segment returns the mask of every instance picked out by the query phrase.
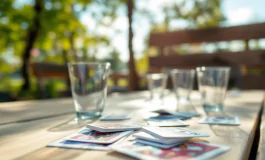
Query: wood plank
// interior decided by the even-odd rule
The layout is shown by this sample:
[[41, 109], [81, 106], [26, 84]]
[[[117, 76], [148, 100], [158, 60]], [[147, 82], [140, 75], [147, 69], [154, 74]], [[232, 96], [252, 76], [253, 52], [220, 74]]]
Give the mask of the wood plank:
[[153, 46], [162, 47], [169, 46], [186, 43], [210, 42], [226, 41], [237, 40], [242, 40], [257, 39], [264, 38], [265, 36], [265, 23], [260, 23], [258, 24], [254, 24], [238, 26], [229, 27], [217, 28], [208, 28], [204, 29], [188, 30], [182, 30], [173, 32], [159, 33], [151, 33], [150, 36], [149, 42], [149, 46]]
[[[72, 98], [62, 98], [58, 99], [37, 100], [33, 101], [22, 101], [12, 102], [0, 103], [0, 124], [5, 124], [15, 122], [28, 121], [41, 118], [45, 118], [55, 116], [73, 113], [75, 113], [74, 104], [73, 106]], [[120, 94], [116, 94], [112, 95], [109, 95], [107, 100], [110, 105], [114, 104], [120, 99], [116, 96]], [[126, 98], [124, 96], [124, 100], [128, 99], [132, 99], [139, 98], [139, 96], [144, 96], [142, 95], [147, 93], [145, 92], [144, 92], [136, 94], [134, 98], [133, 95], [127, 95]]]
[[[67, 127], [67, 123], [63, 123], [72, 119], [76, 115], [72, 114], [73, 115], [58, 116], [18, 123], [12, 123], [4, 125], [0, 125], [0, 159], [74, 159], [133, 159], [127, 156], [113, 152], [76, 150], [72, 149], [61, 149], [44, 147], [50, 142], [70, 134], [77, 130], [74, 126], [72, 130], [68, 130], [72, 127]], [[211, 143], [221, 144], [230, 146], [231, 150], [213, 159], [221, 160], [222, 159], [248, 159], [248, 155], [253, 141], [254, 132], [259, 114], [261, 102], [263, 98], [264, 91], [249, 91], [247, 92], [243, 92], [238, 95], [234, 95], [229, 93], [225, 102], [225, 113], [232, 115], [240, 115], [241, 126], [227, 126], [209, 125], [197, 124], [200, 117], [191, 119], [187, 121], [190, 125], [189, 128], [202, 132], [208, 133], [210, 137], [200, 139], [203, 141], [207, 141]], [[150, 94], [147, 92], [139, 92], [135, 93], [110, 96], [107, 102], [105, 113], [121, 111], [134, 112], [134, 115], [132, 121], [139, 123], [147, 123], [142, 119], [151, 115], [150, 111], [161, 107], [161, 105], [152, 104], [144, 99]], [[190, 98], [192, 98], [193, 106], [182, 106], [180, 110], [183, 111], [190, 111], [205, 114], [202, 109], [198, 95], [195, 91]], [[173, 109], [176, 107], [176, 102], [175, 95], [170, 94], [166, 96], [165, 103], [162, 107]], [[60, 100], [54, 101], [57, 106], [62, 105]], [[62, 110], [66, 108], [58, 107]], [[67, 108], [72, 106], [64, 106]], [[32, 106], [30, 108], [34, 110]]]
[[50, 99], [46, 100], [26, 101], [22, 101], [12, 102], [0, 103], [0, 124], [5, 124], [14, 122], [27, 121], [33, 120], [35, 119], [48, 117], [53, 116], [62, 115], [72, 113], [76, 112], [75, 111], [73, 105], [72, 99], [70, 98], [65, 98], [61, 99]]
[[149, 57], [149, 64], [150, 68], [155, 67], [166, 67], [185, 68], [194, 68], [200, 66], [213, 66], [224, 65], [224, 63], [220, 62], [217, 61], [216, 56], [215, 54], [193, 54], [189, 55], [175, 55], [163, 56]]
[[149, 66], [152, 67], [171, 67], [190, 68], [194, 68], [200, 66], [232, 66], [246, 65], [248, 66], [263, 67], [265, 70], [265, 50], [254, 50], [256, 51], [252, 51], [230, 52], [218, 52], [210, 54], [208, 53], [201, 53], [185, 55], [175, 55], [163, 56], [149, 57]]
[[265, 74], [261, 74], [263, 75], [244, 75], [240, 77], [239, 82], [239, 88], [246, 90], [249, 89], [264, 89], [265, 91]]
[[221, 60], [229, 64], [234, 65], [245, 65], [249, 67], [257, 67], [265, 69], [265, 50], [247, 50], [249, 51], [231, 52], [219, 52], [215, 53], [217, 57], [217, 59]]
[[38, 77], [39, 78], [69, 78], [68, 71], [67, 65], [58, 64], [52, 63], [48, 63], [34, 62], [36, 63], [32, 63], [31, 66], [34, 76]]
[[260, 160], [264, 160], [265, 158], [265, 93], [264, 95], [263, 106], [263, 110], [261, 119], [260, 132], [259, 147], [258, 146], [257, 158], [255, 159]]

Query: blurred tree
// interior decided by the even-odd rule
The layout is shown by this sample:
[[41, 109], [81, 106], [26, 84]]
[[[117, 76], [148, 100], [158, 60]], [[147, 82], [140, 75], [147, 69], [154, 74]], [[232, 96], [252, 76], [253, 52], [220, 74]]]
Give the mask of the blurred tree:
[[176, 20], [181, 20], [185, 21], [188, 27], [191, 28], [201, 28], [218, 26], [222, 22], [226, 19], [221, 11], [221, 0], [192, 0], [190, 1], [182, 0], [180, 1], [170, 1], [163, 3], [161, 3], [161, 7], [164, 14], [164, 21], [159, 23], [152, 21], [153, 23], [153, 29], [151, 30], [162, 31], [166, 31], [179, 29], [178, 26], [172, 26], [171, 23], [172, 22]]
[[128, 40], [129, 60], [128, 64], [129, 72], [129, 90], [136, 90], [138, 87], [138, 81], [139, 79], [136, 70], [134, 55], [133, 44], [133, 30], [132, 26], [133, 22], [133, 13], [135, 10], [135, 0], [118, 0], [114, 1], [106, 0], [100, 0], [98, 1], [103, 7], [101, 14], [102, 13], [100, 17], [109, 17], [111, 20], [107, 23], [103, 21], [100, 21], [106, 24], [104, 25], [110, 26], [111, 23], [118, 17], [119, 13], [117, 12], [118, 8], [119, 8], [123, 7], [126, 12], [127, 10], [128, 28]]
[[139, 78], [136, 71], [134, 56], [133, 45], [133, 31], [132, 27], [133, 19], [133, 12], [135, 7], [134, 6], [134, 0], [127, 0], [127, 4], [128, 20], [129, 28], [128, 32], [129, 36], [128, 44], [129, 52], [129, 86], [129, 90], [134, 91], [132, 90], [136, 90], [139, 86], [138, 81], [139, 83]]
[[106, 62], [110, 62], [111, 64], [111, 68], [113, 71], [117, 71], [121, 69], [121, 62], [119, 52], [117, 50], [113, 49], [112, 53], [111, 51], [110, 53], [108, 57], [109, 58], [104, 58], [104, 60], [102, 61]]
[[35, 14], [32, 20], [32, 23], [28, 30], [28, 33], [26, 38], [26, 42], [24, 50], [22, 54], [22, 62], [23, 60], [22, 69], [22, 73], [21, 73], [24, 80], [24, 82], [21, 88], [21, 90], [26, 90], [30, 89], [30, 80], [28, 66], [29, 68], [30, 58], [30, 52], [33, 48], [33, 46], [35, 42], [38, 37], [39, 32], [41, 28], [41, 15], [43, 11], [44, 7], [44, 1], [42, 0], [35, 0], [34, 9]]

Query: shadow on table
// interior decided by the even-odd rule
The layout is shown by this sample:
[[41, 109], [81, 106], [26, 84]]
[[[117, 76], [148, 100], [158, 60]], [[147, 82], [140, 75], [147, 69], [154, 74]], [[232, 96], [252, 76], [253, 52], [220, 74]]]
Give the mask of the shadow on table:
[[243, 139], [249, 136], [246, 131], [245, 131], [239, 127], [237, 126], [220, 125], [209, 125], [210, 128], [215, 135], [219, 137], [236, 138], [242, 137], [241, 138]]
[[45, 147], [33, 151], [25, 155], [21, 156], [15, 159], [17, 160], [21, 160], [38, 159], [73, 159], [79, 156], [85, 152], [82, 150], [70, 149], [66, 149], [50, 147]]
[[108, 152], [107, 155], [110, 156], [114, 157], [118, 159], [135, 160], [136, 159], [125, 154], [120, 153], [115, 151], [110, 151], [112, 152]]
[[47, 130], [47, 131], [52, 132], [58, 132], [72, 130], [84, 127], [85, 125], [93, 122], [97, 120], [98, 119], [86, 120], [78, 120], [75, 118], [71, 119], [70, 120], [57, 125], [52, 127]]

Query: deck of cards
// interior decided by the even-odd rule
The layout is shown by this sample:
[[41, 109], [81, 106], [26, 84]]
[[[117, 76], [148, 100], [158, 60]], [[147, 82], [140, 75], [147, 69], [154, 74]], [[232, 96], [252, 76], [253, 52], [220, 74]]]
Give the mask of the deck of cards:
[[196, 137], [207, 137], [210, 135], [206, 134], [197, 132], [184, 128], [161, 127], [160, 127], [143, 127], [142, 132], [137, 133], [132, 136], [136, 137], [135, 141], [139, 143], [145, 144], [160, 148], [169, 148], [177, 145], [183, 143], [189, 139]]
[[88, 124], [85, 129], [83, 129], [78, 132], [71, 135], [48, 144], [48, 146], [53, 147], [69, 148], [82, 149], [109, 150], [110, 146], [118, 144], [121, 140], [130, 135], [134, 132], [133, 131], [141, 128], [141, 126], [130, 124]]
[[229, 147], [225, 146], [218, 145], [199, 142], [186, 142], [167, 149], [163, 148], [152, 147], [152, 146], [135, 142], [131, 142], [123, 144], [110, 147], [116, 151], [136, 158], [138, 159], [147, 160], [151, 160], [149, 159], [156, 160], [188, 160], [188, 159], [199, 160], [210, 159], [216, 156], [229, 150]]
[[143, 127], [142, 132], [134, 133], [135, 140], [132, 142], [128, 142], [124, 144], [115, 145], [110, 148], [116, 151], [136, 158], [145, 160], [154, 159], [156, 160], [161, 159], [209, 159], [217, 155], [229, 150], [229, 147], [218, 145], [199, 142], [192, 142], [191, 138], [198, 137], [208, 137], [208, 134], [201, 133], [184, 128], [159, 127]]

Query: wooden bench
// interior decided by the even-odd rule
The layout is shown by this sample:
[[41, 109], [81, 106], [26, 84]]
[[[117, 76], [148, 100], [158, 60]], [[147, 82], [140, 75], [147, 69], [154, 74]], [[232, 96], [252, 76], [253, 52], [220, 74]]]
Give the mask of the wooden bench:
[[61, 79], [66, 80], [66, 85], [67, 87], [66, 92], [67, 92], [66, 94], [70, 96], [70, 83], [69, 78], [68, 69], [66, 64], [60, 64], [41, 62], [37, 62], [35, 63], [31, 63], [30, 67], [31, 67], [33, 75], [36, 77], [37, 81], [37, 86], [40, 92], [40, 97], [42, 98], [46, 98], [46, 89], [45, 82], [43, 82], [47, 79]]
[[[37, 86], [40, 92], [41, 99], [46, 97], [46, 87], [44, 81], [48, 79], [62, 79], [66, 81], [66, 84], [67, 88], [65, 92], [66, 96], [70, 96], [70, 83], [68, 69], [67, 65], [65, 64], [48, 63], [44, 62], [35, 62], [30, 65], [34, 76], [36, 77], [37, 81]], [[110, 77], [110, 78], [113, 82], [113, 85], [109, 87], [108, 91], [109, 93], [116, 92], [126, 92], [129, 90], [125, 87], [122, 87], [118, 85], [119, 80], [124, 79], [124, 80], [128, 80], [128, 74], [123, 72], [111, 72]]]
[[[249, 40], [265, 38], [265, 23], [261, 23], [259, 24], [255, 24], [239, 26], [218, 28], [212, 28], [193, 30], [184, 30], [172, 32], [158, 33], [151, 33], [149, 41], [149, 46], [158, 48], [159, 56], [150, 57], [149, 60], [150, 71], [156, 71], [167, 68], [194, 68], [200, 66], [232, 66], [231, 78], [237, 81], [235, 85], [242, 89], [265, 89], [265, 50], [249, 50]], [[207, 43], [228, 41], [228, 42], [233, 40], [243, 40], [245, 43], [245, 50], [237, 52], [225, 51], [213, 53], [200, 53], [192, 54], [180, 55], [173, 49], [173, 46], [190, 43]], [[259, 74], [250, 74], [246, 72], [246, 68], [248, 70], [255, 68], [263, 72]]]

